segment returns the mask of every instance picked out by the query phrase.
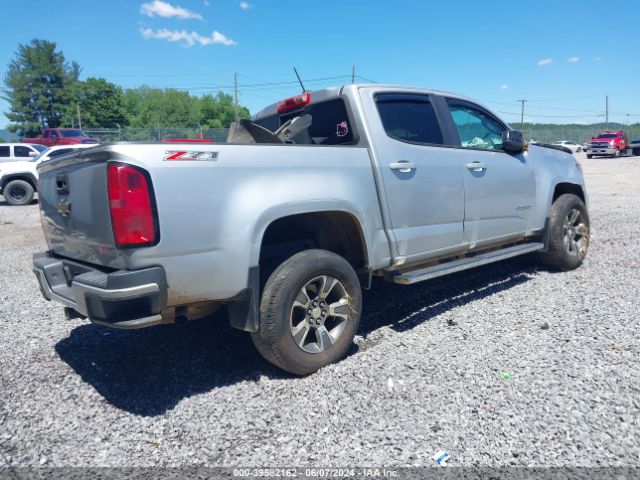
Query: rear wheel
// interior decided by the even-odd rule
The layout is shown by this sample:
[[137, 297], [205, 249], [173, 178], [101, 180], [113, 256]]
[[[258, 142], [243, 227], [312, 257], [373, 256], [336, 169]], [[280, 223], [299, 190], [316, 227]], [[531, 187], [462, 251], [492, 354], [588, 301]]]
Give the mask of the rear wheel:
[[254, 344], [266, 360], [287, 371], [299, 375], [307, 375], [344, 357], [351, 345], [358, 327], [361, 309], [361, 291], [358, 277], [349, 263], [343, 258], [329, 251], [315, 249], [298, 253], [283, 262], [270, 276], [265, 285], [261, 301], [259, 331], [251, 334]]
[[30, 183], [24, 180], [12, 180], [4, 187], [3, 192], [6, 202], [10, 205], [16, 206], [27, 205], [34, 199], [34, 189]]
[[569, 270], [577, 268], [582, 264], [588, 250], [590, 234], [589, 227], [589, 215], [583, 202], [578, 196], [571, 194], [563, 194], [556, 199], [551, 206], [549, 218], [549, 242], [547, 251], [540, 254], [540, 260], [544, 265], [553, 269], [564, 270]]
[[590, 159], [594, 156], [592, 155], [588, 154], [586, 155], [587, 159]]

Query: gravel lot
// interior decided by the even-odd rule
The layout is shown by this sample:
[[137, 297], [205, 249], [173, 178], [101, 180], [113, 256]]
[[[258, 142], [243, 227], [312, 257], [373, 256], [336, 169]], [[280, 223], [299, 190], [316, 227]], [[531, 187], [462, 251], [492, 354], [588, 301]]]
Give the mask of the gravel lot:
[[180, 327], [165, 326], [139, 331], [113, 331], [78, 320], [65, 321], [60, 305], [43, 300], [31, 269], [31, 253], [45, 249], [36, 206], [10, 207], [0, 200], [0, 467], [36, 465], [57, 466], [420, 466], [433, 464], [430, 458], [439, 448], [451, 453], [450, 466], [640, 466], [640, 330], [638, 313], [640, 284], [640, 158], [587, 160], [582, 156], [591, 201], [592, 245], [584, 267], [570, 273], [551, 273], [535, 267], [530, 256], [409, 287], [377, 283], [366, 296], [361, 331], [350, 357], [307, 378], [293, 378], [268, 365], [255, 353], [248, 335], [231, 329], [221, 317]]

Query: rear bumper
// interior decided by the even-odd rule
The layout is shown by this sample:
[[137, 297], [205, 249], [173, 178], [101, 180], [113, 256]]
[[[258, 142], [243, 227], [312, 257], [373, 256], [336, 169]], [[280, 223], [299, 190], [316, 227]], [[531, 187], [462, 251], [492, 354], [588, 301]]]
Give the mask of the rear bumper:
[[95, 323], [117, 328], [140, 328], [162, 323], [161, 311], [167, 304], [167, 285], [165, 272], [161, 266], [132, 271], [123, 270], [107, 271], [82, 263], [60, 258], [51, 257], [47, 252], [33, 255], [33, 270], [39, 282], [42, 294], [48, 300], [54, 300], [88, 318]]

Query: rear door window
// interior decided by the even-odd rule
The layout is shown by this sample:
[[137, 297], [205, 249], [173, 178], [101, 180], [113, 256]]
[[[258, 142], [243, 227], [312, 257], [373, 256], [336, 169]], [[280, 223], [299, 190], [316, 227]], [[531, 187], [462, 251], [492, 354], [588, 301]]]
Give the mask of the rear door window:
[[14, 156], [17, 157], [30, 157], [29, 153], [33, 151], [28, 147], [22, 146], [15, 146], [14, 149]]
[[44, 133], [44, 138], [49, 138], [49, 134], [50, 132], [49, 130], [45, 130]]
[[5, 157], [10, 157], [10, 147], [8, 146], [0, 146], [0, 158]]
[[384, 128], [388, 136], [397, 140], [412, 143], [443, 145], [443, 135], [437, 119], [434, 108], [427, 95], [403, 94], [378, 94], [376, 98], [377, 107]]

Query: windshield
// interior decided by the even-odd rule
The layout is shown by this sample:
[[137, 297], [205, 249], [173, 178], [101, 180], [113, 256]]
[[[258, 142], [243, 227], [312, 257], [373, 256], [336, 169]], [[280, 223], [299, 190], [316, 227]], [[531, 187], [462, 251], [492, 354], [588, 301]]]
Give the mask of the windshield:
[[39, 144], [30, 144], [31, 146], [39, 152], [43, 152], [47, 150], [47, 147], [43, 145]]
[[613, 134], [599, 134], [597, 138], [609, 139], [613, 138], [617, 138], [619, 136], [616, 134], [611, 133]]
[[41, 152], [31, 160], [31, 161], [35, 162], [40, 160], [47, 155], [47, 152], [51, 149], [47, 148], [43, 149], [45, 150], [41, 150]]
[[85, 133], [78, 129], [69, 129], [65, 130], [60, 130], [61, 135], [65, 138], [78, 137], [87, 137]]

